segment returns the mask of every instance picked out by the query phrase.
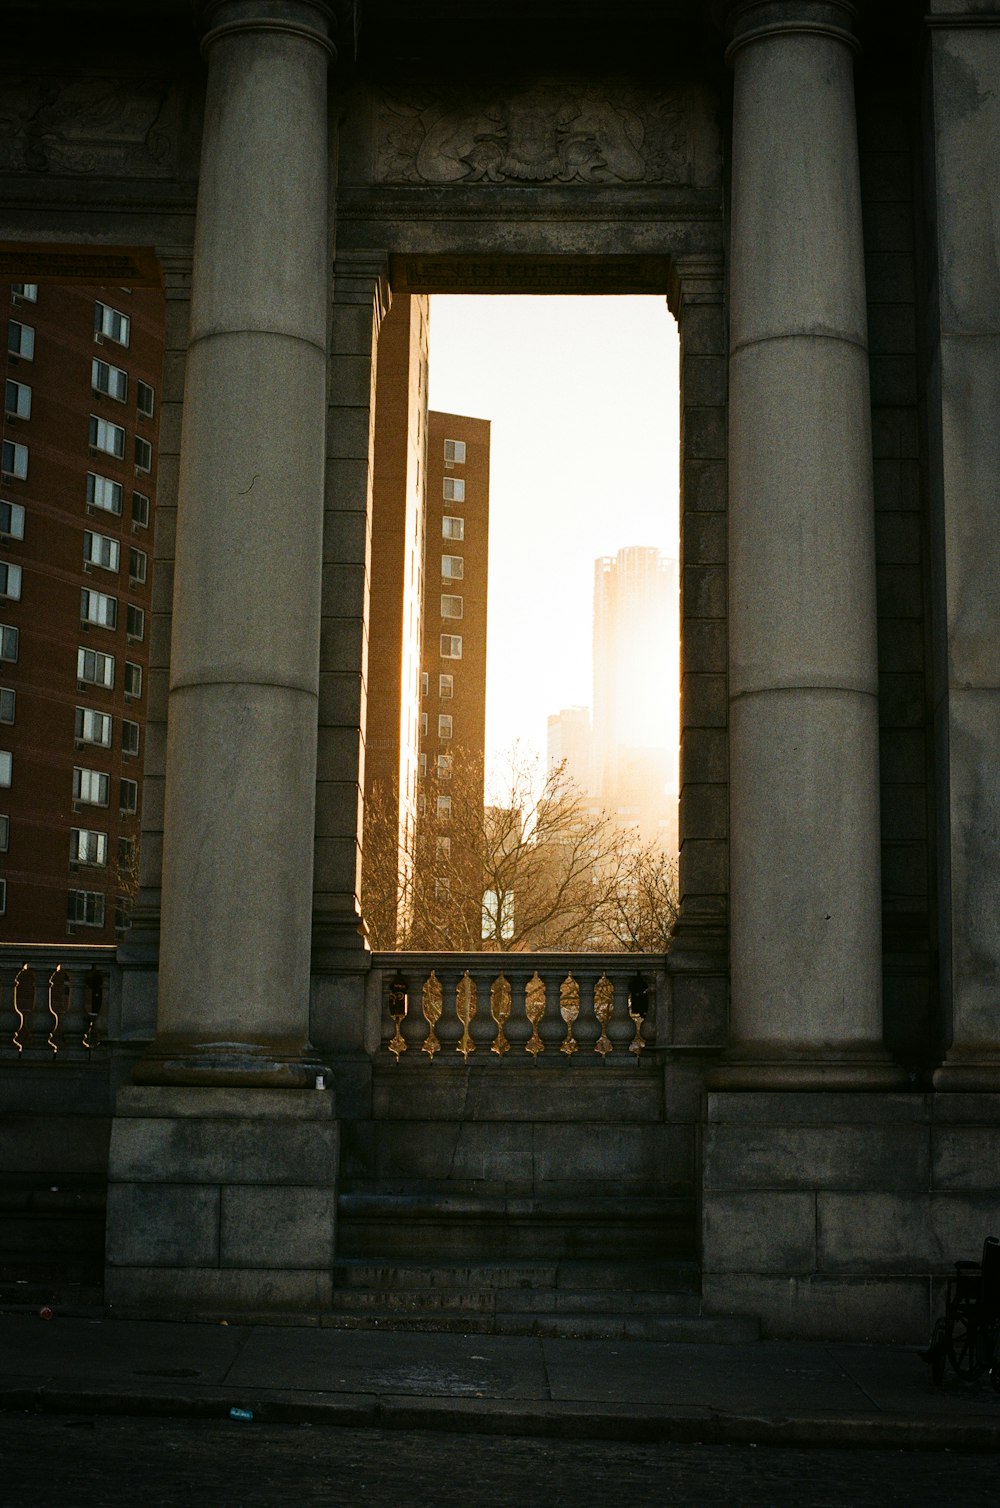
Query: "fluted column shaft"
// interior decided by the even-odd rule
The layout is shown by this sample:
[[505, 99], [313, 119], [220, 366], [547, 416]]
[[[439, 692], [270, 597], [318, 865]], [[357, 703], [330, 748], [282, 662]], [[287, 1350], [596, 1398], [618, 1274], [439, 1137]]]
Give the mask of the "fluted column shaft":
[[143, 1082], [300, 1082], [308, 1076], [307, 1053], [322, 543], [327, 325], [327, 76], [331, 53], [329, 6], [319, 0], [207, 0], [201, 7], [208, 81], [195, 243], [178, 505], [166, 768], [161, 942], [157, 1040], [136, 1076]]
[[735, 72], [731, 266], [730, 425], [731, 1048], [715, 1082], [730, 1087], [848, 1087], [887, 1079], [882, 1052], [876, 623], [867, 323], [853, 79], [853, 7], [838, 0], [754, 0], [735, 9], [730, 54]]

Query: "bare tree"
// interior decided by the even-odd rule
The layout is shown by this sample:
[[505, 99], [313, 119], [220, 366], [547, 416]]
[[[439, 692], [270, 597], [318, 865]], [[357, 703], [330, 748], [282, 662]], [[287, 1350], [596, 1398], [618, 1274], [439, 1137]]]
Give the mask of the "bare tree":
[[673, 928], [678, 916], [678, 876], [676, 859], [653, 844], [646, 844], [623, 853], [608, 905], [602, 918], [609, 950], [656, 952], [666, 951], [669, 947]]
[[366, 810], [362, 898], [372, 946], [433, 951], [510, 951], [605, 948], [627, 950], [665, 948], [676, 909], [676, 877], [667, 856], [651, 848], [636, 849], [632, 838], [569, 783], [562, 766], [541, 777], [536, 762], [514, 747], [483, 801], [482, 760], [461, 749], [425, 783], [423, 809], [409, 845], [400, 839], [396, 793], [376, 790]]

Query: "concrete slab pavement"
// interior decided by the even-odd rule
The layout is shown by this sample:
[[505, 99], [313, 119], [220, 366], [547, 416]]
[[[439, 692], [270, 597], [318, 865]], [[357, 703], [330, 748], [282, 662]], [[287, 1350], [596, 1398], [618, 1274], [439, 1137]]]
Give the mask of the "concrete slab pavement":
[[766, 1342], [743, 1345], [592, 1341], [262, 1325], [157, 1322], [63, 1316], [57, 1312], [50, 1322], [32, 1314], [0, 1315], [0, 1408], [225, 1417], [233, 1406], [249, 1409], [260, 1422], [289, 1421], [572, 1437], [595, 1433], [605, 1438], [1000, 1450], [1000, 1395], [988, 1384], [934, 1386], [912, 1347]]

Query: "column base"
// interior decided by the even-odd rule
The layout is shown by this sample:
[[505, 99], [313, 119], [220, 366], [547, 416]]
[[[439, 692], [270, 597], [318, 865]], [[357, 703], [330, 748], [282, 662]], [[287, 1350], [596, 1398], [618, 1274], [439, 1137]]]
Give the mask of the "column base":
[[119, 1312], [132, 1308], [145, 1315], [207, 1315], [317, 1311], [331, 1303], [339, 1149], [333, 1094], [311, 1090], [130, 1087], [119, 1090], [110, 1146], [105, 1279], [105, 1301]]
[[706, 1073], [706, 1088], [711, 1090], [786, 1091], [822, 1090], [833, 1091], [873, 1091], [896, 1090], [908, 1086], [908, 1074], [882, 1049], [869, 1046], [783, 1049], [769, 1044], [745, 1044], [728, 1050]]
[[981, 1049], [951, 1049], [933, 1076], [934, 1089], [943, 1092], [976, 1092], [995, 1093], [1000, 1092], [1000, 1050], [985, 1047]]
[[201, 1040], [184, 1036], [158, 1035], [133, 1070], [133, 1082], [138, 1085], [269, 1088], [316, 1088], [318, 1079], [329, 1085], [330, 1069], [322, 1063], [308, 1044], [275, 1042], [251, 1043]]

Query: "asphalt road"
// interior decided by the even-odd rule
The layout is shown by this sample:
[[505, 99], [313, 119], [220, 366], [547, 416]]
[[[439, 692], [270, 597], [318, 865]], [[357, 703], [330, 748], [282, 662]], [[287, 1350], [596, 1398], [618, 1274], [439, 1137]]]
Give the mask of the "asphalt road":
[[974, 1508], [1000, 1501], [1000, 1457], [951, 1453], [682, 1445], [637, 1445], [593, 1440], [537, 1440], [477, 1435], [121, 1417], [0, 1414], [0, 1508], [317, 1508], [424, 1508], [666, 1508], [670, 1505], [793, 1505], [797, 1508], [872, 1508], [904, 1503], [910, 1508]]

